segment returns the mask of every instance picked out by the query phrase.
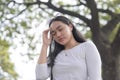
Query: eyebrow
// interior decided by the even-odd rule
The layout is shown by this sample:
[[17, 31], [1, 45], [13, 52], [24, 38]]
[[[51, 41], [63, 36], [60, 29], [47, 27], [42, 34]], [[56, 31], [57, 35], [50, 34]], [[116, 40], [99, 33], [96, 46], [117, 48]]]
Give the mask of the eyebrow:
[[56, 32], [54, 31], [58, 29], [62, 26], [60, 25], [59, 24], [55, 30], [51, 30], [50, 33], [51, 34], [54, 32]]

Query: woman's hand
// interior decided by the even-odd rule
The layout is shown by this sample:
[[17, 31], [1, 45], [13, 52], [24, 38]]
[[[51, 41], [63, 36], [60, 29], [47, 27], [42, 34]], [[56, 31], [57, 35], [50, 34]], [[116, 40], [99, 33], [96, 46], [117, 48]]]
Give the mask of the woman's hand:
[[43, 45], [49, 46], [52, 40], [52, 36], [50, 35], [48, 35], [48, 33], [50, 30], [51, 29], [47, 29], [43, 31]]
[[47, 63], [47, 51], [48, 47], [50, 44], [52, 40], [52, 38], [49, 34], [50, 29], [45, 29], [47, 30], [44, 30], [42, 35], [43, 43], [40, 54], [38, 61], [38, 65], [39, 64]]

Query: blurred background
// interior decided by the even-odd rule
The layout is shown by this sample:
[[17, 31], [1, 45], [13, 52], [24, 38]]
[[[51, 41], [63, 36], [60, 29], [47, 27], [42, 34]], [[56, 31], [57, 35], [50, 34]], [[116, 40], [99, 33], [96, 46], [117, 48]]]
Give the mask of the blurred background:
[[96, 45], [100, 53], [102, 61], [102, 72], [103, 80], [120, 80], [120, 0], [0, 0], [0, 80], [35, 80], [35, 69], [37, 61], [41, 47], [42, 41], [41, 35], [43, 30], [47, 28], [48, 28], [48, 24], [51, 18], [52, 18], [58, 15], [64, 15], [69, 18], [71, 19], [74, 24], [79, 30], [87, 39], [91, 39]]

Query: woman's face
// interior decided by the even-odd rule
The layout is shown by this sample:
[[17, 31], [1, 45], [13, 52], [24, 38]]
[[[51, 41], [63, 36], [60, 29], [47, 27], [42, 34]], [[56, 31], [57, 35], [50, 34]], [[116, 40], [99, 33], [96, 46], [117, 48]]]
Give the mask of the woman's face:
[[68, 25], [60, 21], [56, 21], [52, 22], [52, 24], [50, 26], [50, 32], [52, 36], [55, 41], [62, 45], [66, 45], [72, 37], [72, 28], [74, 28], [70, 25]]

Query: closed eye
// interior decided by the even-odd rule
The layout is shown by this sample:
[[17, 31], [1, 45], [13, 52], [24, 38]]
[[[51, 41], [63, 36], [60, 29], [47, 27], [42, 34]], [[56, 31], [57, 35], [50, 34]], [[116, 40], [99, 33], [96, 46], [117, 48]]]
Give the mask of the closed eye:
[[63, 29], [64, 28], [59, 28], [58, 31], [62, 31]]
[[53, 36], [55, 36], [56, 32], [54, 31], [53, 30], [50, 34]]

